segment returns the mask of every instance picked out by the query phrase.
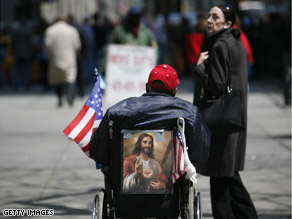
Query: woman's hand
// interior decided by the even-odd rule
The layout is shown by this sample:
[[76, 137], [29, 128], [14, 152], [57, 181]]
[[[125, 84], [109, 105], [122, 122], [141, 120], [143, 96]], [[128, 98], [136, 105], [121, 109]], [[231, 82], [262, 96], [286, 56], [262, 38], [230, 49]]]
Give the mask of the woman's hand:
[[208, 53], [208, 51], [204, 52], [202, 52], [199, 57], [197, 64], [197, 65], [201, 64], [207, 60], [209, 56]]

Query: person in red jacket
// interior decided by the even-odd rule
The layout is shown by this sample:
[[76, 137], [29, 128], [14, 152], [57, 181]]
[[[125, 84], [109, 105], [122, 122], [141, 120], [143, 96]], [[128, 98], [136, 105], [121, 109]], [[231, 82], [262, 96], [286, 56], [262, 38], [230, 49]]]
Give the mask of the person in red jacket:
[[186, 42], [187, 62], [190, 68], [191, 67], [197, 63], [199, 57], [201, 52], [201, 48], [203, 44], [204, 39], [207, 32], [206, 33], [207, 25], [207, 16], [205, 12], [201, 11], [198, 14], [197, 19], [198, 17], [198, 23], [194, 29], [190, 32], [186, 34]]
[[245, 49], [247, 57], [247, 62], [248, 78], [250, 78], [252, 74], [252, 67], [254, 64], [254, 62], [252, 50], [250, 46], [249, 40], [248, 39], [244, 32], [242, 31], [241, 26], [241, 21], [239, 17], [237, 15], [236, 17], [236, 22], [233, 26], [234, 29], [239, 29], [241, 34], [240, 36], [240, 40], [242, 43]]

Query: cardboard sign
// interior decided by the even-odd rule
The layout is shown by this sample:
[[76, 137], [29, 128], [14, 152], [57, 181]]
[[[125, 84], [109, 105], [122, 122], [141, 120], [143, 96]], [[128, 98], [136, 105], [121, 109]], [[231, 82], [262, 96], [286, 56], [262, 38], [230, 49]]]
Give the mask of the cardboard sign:
[[161, 194], [172, 193], [173, 191], [171, 180], [173, 154], [172, 153], [173, 143], [171, 131], [159, 130], [122, 130], [123, 141], [122, 144], [122, 158], [123, 162], [122, 166], [121, 193], [140, 194]]
[[147, 82], [149, 74], [152, 68], [154, 68], [156, 63], [156, 52], [154, 48], [150, 47], [143, 46], [125, 45], [117, 45], [113, 44], [108, 46], [106, 69], [106, 82], [107, 86], [105, 92], [104, 102], [107, 107], [109, 107], [118, 102], [129, 97], [140, 96], [145, 92], [145, 83]]

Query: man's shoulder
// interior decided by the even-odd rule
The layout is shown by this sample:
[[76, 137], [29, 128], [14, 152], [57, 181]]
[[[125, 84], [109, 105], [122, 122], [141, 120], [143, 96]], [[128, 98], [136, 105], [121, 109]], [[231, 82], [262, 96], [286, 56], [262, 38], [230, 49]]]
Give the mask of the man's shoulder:
[[58, 29], [58, 31], [63, 30], [68, 31], [68, 30], [73, 32], [74, 30], [74, 32], [78, 30], [73, 26], [69, 24], [68, 23], [63, 21], [60, 21], [50, 26], [49, 28], [57, 31]]
[[62, 22], [58, 21], [60, 22], [57, 22], [49, 26], [47, 29], [48, 32], [60, 32], [58, 31], [63, 30], [64, 26]]
[[[169, 103], [170, 107], [174, 106], [173, 107], [181, 106], [183, 107], [187, 106], [191, 108], [195, 108], [195, 106], [190, 102], [179, 97], [175, 97], [168, 95], [159, 95], [155, 96], [152, 96], [152, 98], [153, 100], [158, 102], [159, 103], [168, 105]], [[178, 104], [177, 105], [177, 106], [174, 105]]]
[[127, 104], [132, 103], [133, 103], [139, 100], [140, 97], [131, 97], [124, 99], [111, 106], [109, 109], [109, 111], [112, 111], [118, 109], [122, 107], [125, 107]]
[[[177, 97], [174, 97], [166, 94], [160, 93], [156, 93], [152, 92], [154, 93], [146, 93], [141, 96], [137, 97], [131, 97], [123, 100], [112, 106], [109, 110], [113, 112], [120, 109], [133, 111], [134, 110], [141, 107], [144, 108], [148, 106], [156, 106], [155, 108], [159, 107], [168, 106], [169, 109], [175, 108], [179, 108], [188, 110], [193, 109], [195, 110], [197, 107], [190, 102], [181, 98]], [[152, 107], [150, 110], [153, 109]]]

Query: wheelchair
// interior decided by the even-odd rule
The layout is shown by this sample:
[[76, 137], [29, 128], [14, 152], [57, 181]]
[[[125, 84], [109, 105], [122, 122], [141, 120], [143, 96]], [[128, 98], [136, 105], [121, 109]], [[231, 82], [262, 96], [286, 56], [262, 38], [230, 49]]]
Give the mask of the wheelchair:
[[[102, 172], [104, 176], [104, 188], [98, 188], [97, 193], [94, 198], [92, 209], [92, 219], [135, 218], [168, 218], [197, 219], [202, 219], [201, 203], [200, 201], [201, 197], [200, 192], [196, 191], [192, 181], [188, 178], [186, 173], [182, 173], [176, 180], [172, 180], [173, 171], [175, 160], [175, 151], [173, 130], [122, 130], [121, 155], [121, 159], [118, 163], [119, 165], [112, 167], [96, 164], [96, 168]], [[130, 155], [136, 148], [138, 144], [134, 144], [140, 137], [146, 135], [156, 136], [151, 140], [153, 151], [155, 155], [152, 160], [157, 159], [153, 164], [147, 163], [151, 167], [150, 175], [158, 180], [166, 179], [163, 184], [162, 188], [154, 189], [151, 187], [146, 178], [148, 173], [144, 167], [142, 173], [144, 181], [135, 181], [134, 173], [128, 173], [130, 168], [125, 164], [128, 164], [129, 157], [132, 156], [131, 159], [138, 159], [138, 155]], [[112, 184], [118, 180], [111, 179], [111, 168], [120, 171], [118, 186]], [[158, 166], [159, 172], [159, 176], [155, 175], [154, 166]], [[136, 160], [132, 166], [141, 162]], [[164, 177], [160, 177], [163, 173]]]

